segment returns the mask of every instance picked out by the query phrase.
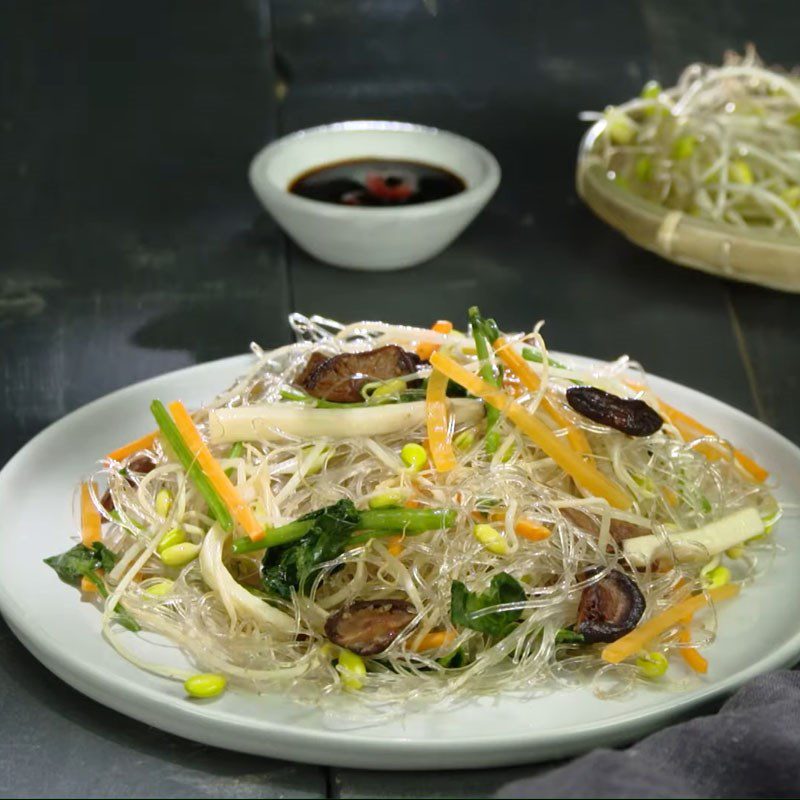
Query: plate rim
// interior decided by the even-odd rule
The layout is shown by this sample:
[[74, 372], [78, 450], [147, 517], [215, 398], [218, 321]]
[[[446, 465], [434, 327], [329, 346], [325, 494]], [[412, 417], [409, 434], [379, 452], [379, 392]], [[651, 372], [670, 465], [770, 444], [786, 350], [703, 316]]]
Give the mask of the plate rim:
[[[481, 738], [438, 738], [423, 756], [421, 743], [409, 737], [382, 739], [351, 729], [344, 732], [326, 729], [293, 728], [261, 718], [248, 719], [216, 707], [210, 715], [205, 706], [188, 703], [153, 687], [131, 683], [49, 643], [47, 636], [27, 628], [24, 609], [0, 582], [0, 611], [18, 640], [50, 671], [85, 695], [132, 718], [186, 738], [237, 751], [309, 763], [372, 769], [406, 769], [477, 768], [515, 764], [577, 753], [597, 744], [617, 744], [628, 741], [686, 714], [692, 708], [728, 695], [751, 678], [795, 662], [800, 656], [800, 628], [780, 646], [734, 674], [683, 694], [671, 694], [643, 710], [638, 708], [607, 720], [574, 724], [555, 733], [532, 731]], [[48, 425], [20, 448], [0, 470], [0, 486], [54, 429], [68, 427], [93, 411], [97, 405], [115, 402], [120, 396], [166, 379], [178, 379], [206, 369], [223, 367], [232, 370], [247, 363], [253, 356], [242, 354], [191, 365], [121, 387], [84, 405]], [[772, 440], [800, 464], [800, 447], [760, 420], [719, 399], [650, 372], [647, 376], [691, 399], [714, 405], [753, 426], [758, 435]], [[373, 761], [392, 748], [391, 766]], [[589, 362], [597, 360], [568, 353], [559, 354], [576, 361]], [[261, 736], [250, 746], [248, 736], [256, 732]], [[354, 745], [360, 752], [350, 753]]]

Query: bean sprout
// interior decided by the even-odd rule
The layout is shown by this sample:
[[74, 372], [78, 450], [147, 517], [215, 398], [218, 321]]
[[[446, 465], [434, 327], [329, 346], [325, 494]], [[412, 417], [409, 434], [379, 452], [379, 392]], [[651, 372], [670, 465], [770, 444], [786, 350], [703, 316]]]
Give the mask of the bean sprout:
[[604, 165], [609, 177], [633, 192], [664, 207], [699, 218], [744, 229], [772, 230], [791, 238], [800, 238], [800, 73], [765, 67], [752, 45], [741, 55], [728, 52], [721, 67], [695, 63], [686, 68], [674, 87], [664, 90], [650, 83], [641, 97], [607, 109], [604, 115], [583, 114], [583, 120], [605, 119], [605, 125], [595, 142], [590, 158]]

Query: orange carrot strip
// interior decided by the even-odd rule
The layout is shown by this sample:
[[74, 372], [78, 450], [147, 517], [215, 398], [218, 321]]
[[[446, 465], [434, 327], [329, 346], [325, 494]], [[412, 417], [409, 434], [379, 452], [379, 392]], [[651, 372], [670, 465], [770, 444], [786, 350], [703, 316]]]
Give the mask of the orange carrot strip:
[[[679, 652], [690, 668], [699, 673], [705, 674], [708, 670], [708, 661], [694, 648], [682, 648]], [[688, 644], [691, 640], [690, 634], [688, 629], [684, 628], [680, 631], [678, 639], [681, 643]]]
[[503, 390], [493, 386], [478, 376], [470, 372], [449, 357], [439, 352], [432, 354], [431, 364], [474, 395], [503, 413], [579, 484], [596, 496], [603, 497], [614, 507], [627, 510], [631, 504], [631, 498], [615, 483], [598, 471], [595, 466], [586, 462], [579, 454], [557, 437], [549, 427], [506, 394]]
[[419, 652], [441, 648], [454, 640], [458, 634], [452, 630], [442, 630], [440, 631], [433, 631], [426, 634], [411, 641], [410, 645], [410, 649]]
[[[703, 436], [713, 436], [721, 439], [717, 433], [690, 416], [658, 399], [659, 406], [663, 416], [666, 416], [668, 421], [676, 427], [683, 438], [691, 440]], [[733, 454], [735, 459], [753, 478], [757, 482], [761, 483], [769, 476], [769, 472], [740, 450], [733, 448]], [[695, 448], [710, 460], [717, 460], [723, 457], [723, 452], [712, 446], [702, 443]], [[625, 381], [630, 387], [638, 391], [643, 391], [644, 387], [632, 381]]]
[[396, 557], [402, 556], [403, 548], [402, 544], [404, 537], [401, 535], [392, 536], [387, 538], [387, 549], [390, 554]]
[[[704, 436], [718, 436], [718, 434], [695, 419], [661, 401], [663, 407], [669, 415], [673, 424], [685, 439], [692, 439]], [[740, 450], [734, 448], [733, 455], [736, 460], [752, 477], [755, 481], [761, 483], [769, 476], [769, 472]], [[711, 460], [717, 460], [723, 457], [723, 452], [704, 443], [696, 448]]]
[[[416, 351], [418, 356], [425, 361], [429, 360], [432, 353], [439, 349], [440, 344], [432, 342], [420, 342], [417, 346]], [[434, 331], [443, 334], [449, 334], [453, 329], [453, 323], [447, 320], [439, 320], [430, 328]]]
[[439, 348], [438, 344], [430, 342], [422, 342], [417, 345], [416, 350], [417, 355], [424, 361], [429, 361], [432, 354], [434, 352]]
[[[541, 381], [538, 375], [521, 355], [509, 345], [503, 337], [499, 337], [493, 344], [495, 351], [502, 362], [518, 377], [521, 382], [529, 391], [536, 392], [540, 387]], [[591, 458], [591, 451], [588, 441], [583, 432], [568, 420], [563, 414], [547, 397], [543, 397], [540, 404], [543, 409], [558, 425], [566, 430], [568, 440], [576, 451]]]
[[[671, 407], [667, 406], [662, 400], [651, 393], [651, 397], [656, 401], [656, 410], [668, 424], [674, 424], [670, 416]], [[647, 387], [636, 382], [627, 379], [623, 382], [631, 388], [638, 392], [645, 393], [648, 391]]]
[[244, 501], [220, 465], [207, 448], [184, 405], [178, 400], [168, 406], [175, 423], [186, 445], [232, 515], [252, 540], [260, 540], [264, 535], [264, 528], [259, 524], [250, 508]]
[[551, 531], [547, 528], [531, 520], [522, 518], [516, 521], [515, 526], [515, 533], [522, 538], [532, 541], [540, 541], [546, 539], [551, 535]]
[[151, 448], [160, 431], [154, 431], [126, 444], [107, 454], [106, 459], [117, 461], [121, 461], [131, 455], [142, 450]]
[[756, 462], [740, 450], [734, 448], [734, 457], [737, 461], [753, 478], [758, 483], [764, 482], [770, 473], [762, 467]]
[[518, 378], [530, 391], [537, 391], [541, 384], [539, 376], [529, 366], [523, 357], [506, 341], [504, 337], [499, 337], [493, 342], [493, 347], [497, 355], [500, 359]]
[[457, 462], [452, 448], [448, 414], [448, 404], [446, 393], [449, 378], [434, 368], [429, 378], [426, 393], [426, 418], [428, 437], [428, 445], [434, 465], [438, 472], [445, 472], [454, 468]]
[[542, 405], [551, 418], [561, 427], [566, 429], [568, 441], [577, 452], [583, 455], [593, 463], [593, 455], [589, 444], [582, 430], [576, 426], [547, 398], [542, 398]]
[[[96, 584], [90, 579], [82, 575], [80, 583], [80, 588], [81, 592], [89, 594], [93, 593], [97, 593], [98, 589]], [[102, 572], [98, 570], [98, 575], [102, 574]]]
[[716, 603], [736, 596], [741, 588], [736, 584], [729, 583], [709, 590], [704, 594], [693, 595], [658, 614], [626, 635], [608, 645], [602, 650], [601, 658], [610, 663], [619, 663], [635, 655], [651, 641], [689, 616], [693, 615], [706, 606], [710, 600]]
[[82, 483], [81, 487], [80, 500], [81, 526], [81, 535], [82, 543], [87, 547], [91, 547], [93, 543], [101, 539], [101, 517], [92, 500], [91, 491], [96, 491], [95, 484]]
[[675, 507], [679, 501], [678, 495], [670, 488], [666, 486], [664, 486], [661, 491], [667, 502], [671, 507]]

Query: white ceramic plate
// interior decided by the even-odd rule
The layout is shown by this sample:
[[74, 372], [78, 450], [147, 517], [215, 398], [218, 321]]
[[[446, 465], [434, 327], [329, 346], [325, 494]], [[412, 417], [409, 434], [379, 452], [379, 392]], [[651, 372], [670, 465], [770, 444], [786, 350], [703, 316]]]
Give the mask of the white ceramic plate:
[[[126, 388], [76, 411], [39, 434], [10, 461], [0, 475], [0, 609], [18, 637], [49, 669], [80, 691], [106, 705], [141, 721], [187, 738], [240, 751], [288, 759], [348, 767], [394, 769], [476, 768], [562, 757], [587, 748], [630, 740], [673, 720], [701, 702], [730, 691], [757, 674], [792, 663], [800, 654], [800, 543], [798, 518], [783, 519], [775, 534], [786, 549], [775, 560], [766, 577], [720, 609], [720, 634], [708, 653], [711, 665], [708, 675], [689, 691], [681, 693], [644, 689], [621, 700], [600, 701], [588, 689], [562, 690], [527, 702], [508, 697], [480, 699], [447, 712], [409, 714], [377, 726], [365, 726], [299, 705], [278, 694], [256, 696], [233, 690], [213, 702], [186, 701], [180, 685], [141, 672], [119, 657], [99, 636], [99, 614], [91, 604], [80, 602], [77, 592], [59, 581], [41, 559], [65, 549], [74, 526], [70, 513], [74, 485], [90, 471], [97, 456], [153, 427], [147, 406], [153, 398], [175, 399], [198, 405], [229, 385], [250, 363], [248, 357], [238, 357], [189, 368]], [[666, 400], [692, 413], [755, 455], [781, 481], [777, 493], [782, 502], [800, 504], [800, 450], [771, 429], [725, 404], [668, 381], [653, 378], [653, 386]]]

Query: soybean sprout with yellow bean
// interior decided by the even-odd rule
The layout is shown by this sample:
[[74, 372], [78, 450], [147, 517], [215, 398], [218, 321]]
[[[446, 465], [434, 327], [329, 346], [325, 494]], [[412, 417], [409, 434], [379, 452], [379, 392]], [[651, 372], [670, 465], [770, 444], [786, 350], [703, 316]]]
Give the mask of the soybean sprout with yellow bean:
[[642, 89], [640, 96], [599, 113], [585, 112], [580, 118], [605, 123], [589, 158], [602, 164], [610, 178], [627, 190], [674, 211], [743, 230], [768, 229], [785, 234], [791, 241], [800, 238], [800, 73], [766, 66], [751, 45], [743, 55], [727, 52], [722, 65], [691, 64], [683, 72], [675, 86], [664, 88], [652, 80]]

